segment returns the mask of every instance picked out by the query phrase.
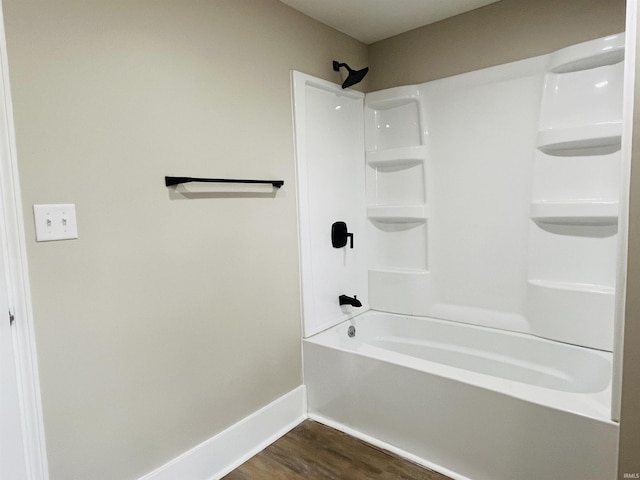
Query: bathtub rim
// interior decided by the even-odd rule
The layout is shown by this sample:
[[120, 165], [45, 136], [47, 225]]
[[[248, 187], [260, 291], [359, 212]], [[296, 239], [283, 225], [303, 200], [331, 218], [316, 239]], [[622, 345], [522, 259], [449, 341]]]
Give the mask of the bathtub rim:
[[611, 417], [611, 376], [607, 385], [603, 390], [592, 393], [580, 393], [563, 391], [501, 378], [410, 356], [360, 342], [357, 349], [345, 347], [332, 340], [336, 338], [334, 333], [347, 335], [346, 330], [348, 326], [370, 316], [383, 316], [407, 318], [420, 321], [424, 320], [444, 324], [454, 323], [457, 327], [496, 331], [500, 334], [530, 337], [541, 342], [551, 342], [572, 349], [586, 350], [607, 360], [611, 366], [613, 353], [551, 340], [529, 334], [428, 317], [392, 313], [370, 309], [307, 338], [303, 338], [303, 363], [304, 361], [304, 342], [389, 363], [423, 373], [440, 377], [490, 391], [536, 405], [589, 418], [609, 424], [618, 425]]

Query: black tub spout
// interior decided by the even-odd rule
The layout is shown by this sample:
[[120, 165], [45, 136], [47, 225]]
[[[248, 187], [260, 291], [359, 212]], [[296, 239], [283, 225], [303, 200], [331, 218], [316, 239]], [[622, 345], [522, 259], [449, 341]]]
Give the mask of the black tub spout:
[[339, 303], [341, 306], [344, 305], [350, 305], [354, 307], [362, 307], [362, 303], [358, 300], [356, 294], [352, 297], [351, 297], [344, 295], [340, 295], [339, 298]]

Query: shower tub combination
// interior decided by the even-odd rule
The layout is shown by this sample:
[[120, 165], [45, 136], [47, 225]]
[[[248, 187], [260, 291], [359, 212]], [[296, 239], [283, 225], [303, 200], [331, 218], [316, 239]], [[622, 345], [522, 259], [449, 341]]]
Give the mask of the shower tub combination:
[[[309, 417], [379, 445], [459, 480], [612, 480], [616, 473], [618, 424], [612, 420], [612, 360], [617, 258], [624, 35], [612, 35], [547, 55], [414, 86], [398, 87], [364, 95], [295, 71], [293, 75], [298, 181], [305, 379]], [[353, 239], [346, 247], [331, 241], [332, 226], [339, 222]], [[361, 307], [342, 305], [342, 296], [357, 297]]]
[[[533, 480], [548, 479], [612, 479], [615, 470], [617, 427], [609, 418], [611, 354], [546, 340], [522, 334], [440, 320], [370, 311], [304, 340], [305, 374], [310, 418], [363, 438], [456, 479], [490, 480], [503, 479]], [[352, 324], [356, 327], [356, 337], [349, 337], [347, 331]]]

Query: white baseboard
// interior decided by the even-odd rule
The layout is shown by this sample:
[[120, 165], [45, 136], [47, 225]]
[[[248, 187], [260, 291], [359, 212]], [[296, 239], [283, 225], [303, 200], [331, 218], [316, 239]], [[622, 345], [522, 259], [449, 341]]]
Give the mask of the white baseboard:
[[206, 441], [186, 452], [154, 471], [140, 478], [139, 480], [217, 480], [237, 467], [295, 427], [306, 418], [306, 386], [301, 385]]

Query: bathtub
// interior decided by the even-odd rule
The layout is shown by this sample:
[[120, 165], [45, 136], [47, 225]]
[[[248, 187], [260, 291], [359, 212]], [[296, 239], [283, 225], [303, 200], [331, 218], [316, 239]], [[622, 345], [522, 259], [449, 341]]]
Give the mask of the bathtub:
[[[456, 479], [467, 480], [610, 480], [615, 478], [618, 425], [610, 420], [611, 354], [546, 340], [528, 335], [421, 317], [413, 317], [370, 311], [303, 341], [304, 371], [310, 418], [364, 439]], [[349, 337], [348, 329], [355, 326], [355, 337]]]

